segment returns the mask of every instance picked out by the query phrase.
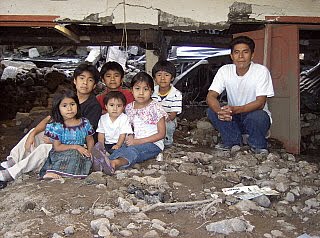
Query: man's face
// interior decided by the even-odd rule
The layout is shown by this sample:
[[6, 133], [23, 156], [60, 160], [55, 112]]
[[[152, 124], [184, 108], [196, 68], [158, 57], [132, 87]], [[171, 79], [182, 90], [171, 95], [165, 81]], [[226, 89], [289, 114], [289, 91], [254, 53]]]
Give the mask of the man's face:
[[96, 85], [95, 81], [92, 74], [90, 72], [86, 71], [84, 71], [78, 76], [74, 79], [74, 83], [76, 87], [77, 93], [84, 94], [89, 94], [92, 92]]
[[108, 89], [112, 91], [119, 90], [117, 89], [121, 86], [122, 80], [120, 72], [119, 72], [115, 70], [108, 70], [103, 76], [103, 81]]
[[254, 54], [251, 51], [248, 45], [246, 44], [240, 43], [242, 44], [237, 44], [235, 45], [231, 54], [231, 59], [232, 59], [234, 64], [236, 65], [237, 71], [246, 72], [247, 72], [250, 66], [250, 64]]

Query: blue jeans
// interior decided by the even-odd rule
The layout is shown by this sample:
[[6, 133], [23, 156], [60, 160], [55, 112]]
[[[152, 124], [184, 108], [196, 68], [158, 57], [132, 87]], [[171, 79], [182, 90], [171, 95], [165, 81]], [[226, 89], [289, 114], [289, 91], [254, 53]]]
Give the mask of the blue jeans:
[[114, 160], [119, 158], [123, 158], [127, 160], [128, 164], [120, 168], [125, 168], [129, 167], [133, 165], [155, 157], [161, 152], [161, 150], [158, 146], [153, 143], [144, 143], [144, 144], [129, 146], [123, 146], [117, 150], [116, 150], [111, 154], [109, 158], [110, 160]]
[[176, 127], [176, 119], [172, 120], [174, 121], [166, 121], [166, 135], [164, 140], [164, 144], [165, 146], [172, 145], [173, 143], [173, 135], [175, 131]]
[[271, 124], [270, 119], [267, 113], [262, 110], [258, 110], [247, 113], [236, 114], [232, 116], [232, 121], [223, 121], [219, 120], [216, 113], [209, 108], [208, 111], [208, 117], [211, 122], [216, 129], [221, 133], [222, 143], [226, 146], [230, 147], [234, 145], [242, 145], [242, 134], [249, 134], [248, 143], [251, 148], [256, 149], [267, 149], [267, 141], [266, 136]]

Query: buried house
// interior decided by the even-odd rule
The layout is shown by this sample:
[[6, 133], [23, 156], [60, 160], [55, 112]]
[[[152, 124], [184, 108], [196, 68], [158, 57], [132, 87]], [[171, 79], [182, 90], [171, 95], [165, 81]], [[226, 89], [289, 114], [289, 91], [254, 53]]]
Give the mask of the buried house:
[[300, 153], [301, 128], [300, 123], [300, 92], [299, 77], [301, 65], [307, 63], [314, 66], [319, 62], [320, 49], [320, 20], [319, 16], [320, 6], [319, 1], [276, 1], [272, 0], [262, 1], [212, 1], [206, 0], [199, 2], [185, 1], [132, 1], [108, 0], [87, 2], [83, 0], [78, 1], [74, 0], [56, 1], [48, 0], [37, 2], [30, 0], [23, 1], [13, 0], [2, 0], [0, 11], [0, 44], [4, 50], [6, 46], [36, 45], [49, 46], [99, 46], [120, 45], [124, 47], [131, 45], [138, 45], [146, 49], [146, 69], [149, 73], [157, 59], [167, 57], [168, 49], [172, 46], [201, 46], [227, 48], [232, 37], [243, 33], [253, 38], [256, 43], [255, 62], [266, 65], [271, 70], [276, 96], [268, 101], [273, 115], [273, 123], [270, 136], [283, 142], [287, 151], [296, 154]]

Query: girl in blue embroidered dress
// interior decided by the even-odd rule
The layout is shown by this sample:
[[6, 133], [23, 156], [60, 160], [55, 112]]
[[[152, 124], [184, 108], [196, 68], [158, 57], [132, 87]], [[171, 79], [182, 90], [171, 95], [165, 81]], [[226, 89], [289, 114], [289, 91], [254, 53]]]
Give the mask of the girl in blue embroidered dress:
[[151, 99], [154, 87], [154, 82], [151, 76], [144, 72], [141, 72], [134, 76], [131, 82], [131, 87], [135, 101], [127, 105], [125, 110], [133, 129], [134, 135], [128, 135], [125, 141], [126, 146], [122, 147], [109, 156], [111, 166], [115, 169], [120, 168], [125, 168], [137, 163], [156, 157], [164, 148], [164, 144], [163, 140], [166, 132], [165, 123], [165, 119], [167, 118], [167, 114], [159, 103]]
[[[49, 153], [49, 155], [44, 165], [40, 171], [40, 176], [47, 179], [57, 179], [62, 177], [60, 176], [83, 178], [88, 175], [92, 164], [91, 161], [91, 150], [94, 144], [94, 140], [93, 137], [94, 131], [88, 119], [81, 117], [80, 105], [76, 94], [70, 90], [62, 90], [54, 95], [52, 109], [51, 122], [46, 125], [45, 135], [49, 137], [53, 144], [53, 148]], [[86, 142], [87, 148], [84, 145]]]

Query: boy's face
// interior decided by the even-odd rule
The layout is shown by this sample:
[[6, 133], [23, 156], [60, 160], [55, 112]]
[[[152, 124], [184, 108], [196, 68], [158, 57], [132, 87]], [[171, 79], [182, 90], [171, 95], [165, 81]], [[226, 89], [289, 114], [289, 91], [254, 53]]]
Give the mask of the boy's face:
[[74, 83], [77, 91], [77, 93], [84, 94], [91, 94], [91, 93], [96, 86], [96, 84], [92, 74], [90, 72], [86, 71], [84, 71], [78, 76], [74, 79]]
[[122, 101], [122, 100], [115, 98], [111, 98], [108, 102], [106, 106], [105, 107], [107, 111], [109, 114], [110, 118], [114, 118], [114, 119], [118, 117], [124, 110], [124, 105]]
[[121, 86], [122, 80], [120, 72], [119, 72], [115, 70], [109, 70], [103, 75], [103, 79], [102, 79], [108, 89], [112, 91], [116, 91]]
[[172, 79], [172, 74], [169, 73], [165, 71], [158, 71], [155, 75], [155, 80], [157, 84], [158, 84], [160, 88], [170, 88], [170, 86]]

